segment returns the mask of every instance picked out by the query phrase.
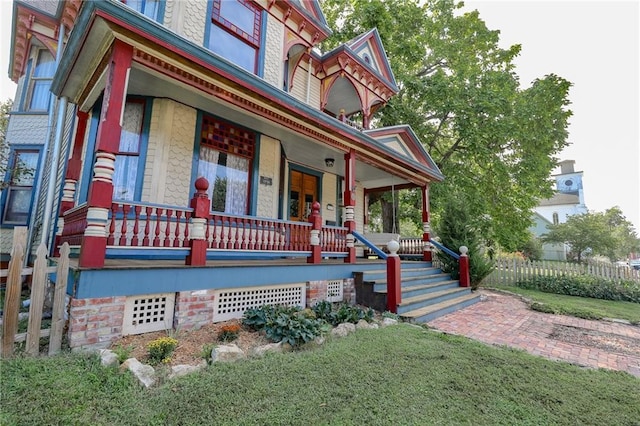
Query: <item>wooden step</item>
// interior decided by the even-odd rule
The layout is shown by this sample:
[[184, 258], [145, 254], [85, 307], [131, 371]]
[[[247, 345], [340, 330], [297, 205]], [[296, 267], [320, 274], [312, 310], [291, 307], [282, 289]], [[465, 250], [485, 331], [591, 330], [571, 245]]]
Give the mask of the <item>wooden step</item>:
[[480, 295], [476, 293], [473, 293], [447, 300], [436, 304], [430, 305], [401, 314], [399, 315], [407, 321], [425, 323], [439, 317], [471, 305], [479, 301], [480, 299]]

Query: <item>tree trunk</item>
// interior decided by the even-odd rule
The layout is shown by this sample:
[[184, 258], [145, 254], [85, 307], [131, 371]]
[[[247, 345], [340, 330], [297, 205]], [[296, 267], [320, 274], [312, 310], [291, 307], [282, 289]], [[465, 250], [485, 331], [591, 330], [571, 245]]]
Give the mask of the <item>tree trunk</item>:
[[[380, 200], [382, 213], [382, 217], [383, 233], [399, 233], [399, 223], [397, 211], [397, 199], [394, 207], [392, 200], [385, 199], [388, 197], [381, 197]], [[396, 212], [394, 217], [394, 208]]]

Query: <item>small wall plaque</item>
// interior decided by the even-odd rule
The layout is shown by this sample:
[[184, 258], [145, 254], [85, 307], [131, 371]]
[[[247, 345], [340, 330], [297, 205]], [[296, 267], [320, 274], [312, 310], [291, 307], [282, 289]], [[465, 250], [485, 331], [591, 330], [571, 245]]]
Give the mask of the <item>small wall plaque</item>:
[[266, 185], [267, 186], [271, 186], [272, 184], [272, 178], [264, 176], [260, 176], [260, 184]]

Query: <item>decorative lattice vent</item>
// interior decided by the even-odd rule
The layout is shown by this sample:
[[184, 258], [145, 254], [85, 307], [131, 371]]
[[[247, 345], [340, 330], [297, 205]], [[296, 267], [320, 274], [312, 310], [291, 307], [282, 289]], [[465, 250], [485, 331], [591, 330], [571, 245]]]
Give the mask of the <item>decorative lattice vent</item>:
[[165, 330], [172, 328], [175, 302], [175, 293], [166, 293], [162, 294], [157, 294], [128, 297], [126, 301], [125, 306], [123, 329], [123, 335], [136, 334]]
[[343, 280], [332, 280], [327, 282], [327, 300], [330, 302], [343, 302]]
[[269, 287], [258, 287], [221, 290], [215, 293], [214, 302], [214, 313], [213, 318], [214, 322], [219, 322], [237, 318], [242, 318], [242, 316], [247, 309], [259, 307], [263, 305], [276, 305], [297, 306], [304, 307], [306, 302], [306, 289], [304, 284], [296, 284], [292, 285]]

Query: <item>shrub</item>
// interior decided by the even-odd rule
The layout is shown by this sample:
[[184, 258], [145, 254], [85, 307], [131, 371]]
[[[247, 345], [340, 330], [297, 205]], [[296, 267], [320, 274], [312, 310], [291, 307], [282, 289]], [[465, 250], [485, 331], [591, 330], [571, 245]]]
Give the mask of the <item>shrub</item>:
[[574, 296], [587, 297], [598, 299], [618, 301], [626, 301], [640, 303], [640, 284], [630, 281], [621, 281], [605, 280], [589, 275], [569, 276], [564, 275], [556, 277], [537, 276], [533, 278], [516, 282], [516, 286], [521, 288], [537, 290], [544, 292]]
[[266, 338], [274, 342], [281, 342], [288, 343], [292, 346], [299, 346], [312, 340], [323, 333], [326, 324], [324, 320], [315, 318], [315, 313], [310, 309], [301, 310], [297, 307], [275, 306], [266, 305], [259, 308], [253, 308], [246, 311], [243, 317], [243, 324], [257, 331], [264, 331]]
[[[448, 198], [445, 204], [442, 218], [437, 225], [436, 230], [442, 245], [458, 253], [459, 247], [464, 246], [468, 248], [471, 288], [475, 290], [483, 279], [493, 271], [493, 262], [485, 256], [482, 249], [484, 245], [479, 232], [474, 228], [469, 205], [463, 198], [452, 197]], [[442, 263], [443, 272], [450, 273], [453, 279], [459, 279], [459, 271], [458, 260], [454, 259], [445, 253], [437, 252], [436, 256]]]
[[178, 342], [177, 340], [171, 337], [162, 337], [152, 341], [147, 344], [147, 348], [150, 361], [155, 363], [166, 362], [165, 360], [169, 359], [170, 356], [177, 346]]
[[116, 356], [119, 363], [121, 364], [129, 358], [134, 349], [133, 345], [124, 346], [119, 344], [113, 347], [112, 350]]
[[322, 319], [334, 326], [342, 323], [349, 322], [354, 324], [363, 319], [370, 323], [373, 319], [374, 311], [371, 309], [364, 310], [357, 306], [351, 306], [345, 303], [341, 304], [334, 310], [334, 305], [326, 301], [320, 301], [312, 308], [317, 318]]

